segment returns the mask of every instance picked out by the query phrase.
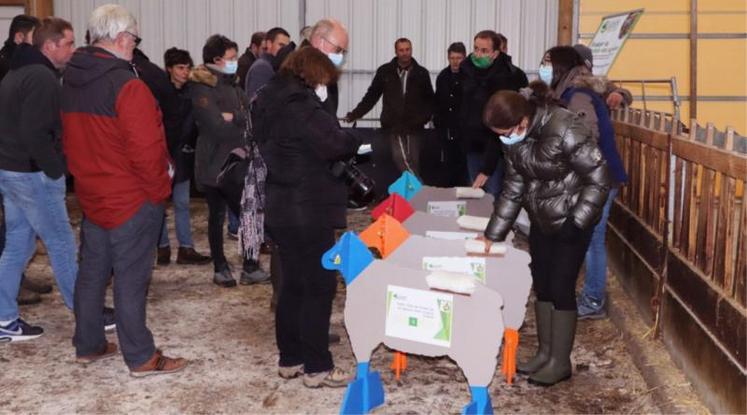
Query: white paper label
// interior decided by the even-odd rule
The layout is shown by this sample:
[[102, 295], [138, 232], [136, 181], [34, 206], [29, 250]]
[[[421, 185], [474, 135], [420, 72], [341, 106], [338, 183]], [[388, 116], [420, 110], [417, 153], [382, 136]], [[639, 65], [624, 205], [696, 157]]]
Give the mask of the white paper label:
[[466, 214], [466, 208], [467, 204], [466, 201], [429, 201], [427, 204], [427, 213], [438, 216], [451, 217], [458, 217]]
[[486, 261], [484, 257], [424, 257], [422, 261], [422, 266], [424, 270], [431, 271], [445, 271], [466, 274], [474, 276], [478, 281], [484, 284], [486, 283]]
[[408, 288], [399, 286], [389, 285], [387, 289], [385, 335], [437, 346], [450, 347], [451, 341], [453, 314], [453, 295], [449, 294]]
[[451, 240], [462, 240], [473, 239], [477, 238], [478, 234], [473, 232], [455, 232], [433, 231], [426, 231], [425, 236], [436, 239]]

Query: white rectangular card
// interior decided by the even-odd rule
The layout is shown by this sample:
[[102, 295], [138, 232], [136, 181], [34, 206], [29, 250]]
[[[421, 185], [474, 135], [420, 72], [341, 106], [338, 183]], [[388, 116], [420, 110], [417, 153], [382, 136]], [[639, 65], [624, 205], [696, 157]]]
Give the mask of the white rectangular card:
[[466, 214], [467, 201], [428, 201], [426, 208], [427, 213], [432, 214], [437, 216], [452, 217], [456, 218], [465, 214]]
[[394, 337], [444, 347], [451, 347], [451, 340], [454, 302], [453, 295], [439, 292], [415, 289], [392, 285], [388, 285], [387, 291], [385, 331], [386, 336]]

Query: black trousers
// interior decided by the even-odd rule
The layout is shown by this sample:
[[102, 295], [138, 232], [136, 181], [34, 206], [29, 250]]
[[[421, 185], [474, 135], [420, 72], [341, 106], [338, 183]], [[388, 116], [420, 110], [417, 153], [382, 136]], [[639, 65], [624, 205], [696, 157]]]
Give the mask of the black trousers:
[[145, 202], [135, 215], [123, 224], [113, 229], [104, 229], [84, 218], [81, 227], [81, 244], [79, 270], [75, 288], [74, 305], [76, 324], [73, 341], [78, 357], [102, 352], [107, 347], [102, 313], [107, 285], [114, 271], [113, 290], [117, 336], [124, 360], [130, 369], [135, 368], [145, 363], [156, 352], [153, 337], [146, 325], [146, 298], [152, 275], [155, 250], [164, 213], [164, 207]]
[[[208, 237], [211, 256], [213, 260], [215, 273], [224, 270], [228, 265], [224, 252], [223, 241], [223, 227], [225, 219], [226, 208], [230, 209], [237, 217], [240, 217], [240, 212], [241, 188], [229, 193], [217, 187], [204, 186], [204, 193], [208, 206]], [[244, 258], [243, 265], [243, 269], [248, 272], [256, 270], [259, 266], [256, 261]]]
[[575, 287], [580, 268], [583, 263], [591, 238], [593, 227], [586, 230], [577, 230], [575, 235], [565, 235], [561, 233], [546, 234], [541, 231], [540, 227], [532, 223], [529, 238], [529, 250], [531, 258], [530, 268], [532, 273], [533, 287], [538, 301], [552, 302], [556, 310], [576, 311], [576, 300]]
[[305, 373], [314, 373], [329, 370], [334, 366], [329, 347], [329, 331], [332, 303], [335, 296], [337, 282], [335, 272], [321, 268], [321, 255], [334, 245], [334, 231], [332, 227], [302, 226], [290, 226], [288, 227], [269, 227], [268, 231], [275, 244], [279, 246], [279, 253], [283, 276], [276, 312], [276, 338], [280, 354], [279, 366], [292, 366], [303, 364]]

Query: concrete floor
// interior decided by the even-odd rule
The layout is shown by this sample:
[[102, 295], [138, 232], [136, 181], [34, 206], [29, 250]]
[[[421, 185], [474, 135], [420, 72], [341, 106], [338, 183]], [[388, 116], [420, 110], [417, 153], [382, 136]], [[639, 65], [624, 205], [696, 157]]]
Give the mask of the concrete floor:
[[[148, 304], [149, 325], [159, 346], [167, 355], [184, 356], [192, 362], [183, 373], [139, 379], [131, 378], [120, 356], [84, 367], [75, 363], [71, 342], [74, 320], [55, 289], [41, 305], [22, 307], [22, 318], [44, 327], [45, 335], [35, 341], [0, 345], [0, 413], [337, 413], [345, 389], [306, 389], [300, 379], [286, 381], [276, 376], [277, 353], [274, 336], [274, 319], [269, 309], [270, 285], [221, 289], [211, 283], [212, 266], [184, 266], [173, 264], [155, 268]], [[575, 368], [573, 379], [550, 388], [531, 387], [521, 376], [509, 387], [498, 370], [490, 388], [494, 411], [503, 413], [707, 413], [681, 373], [672, 365], [661, 343], [648, 341], [647, 352], [656, 357], [656, 371], [664, 371], [665, 384], [651, 385], [635, 365], [628, 342], [641, 340], [638, 331], [645, 329], [626, 296], [613, 279], [609, 285], [615, 311], [629, 313], [622, 328], [609, 320], [579, 322], [573, 357]], [[376, 413], [458, 413], [469, 400], [468, 388], [460, 369], [448, 359], [410, 357], [408, 370], [398, 382], [388, 368], [392, 354], [381, 346], [372, 357], [372, 368], [382, 372], [387, 402]], [[333, 330], [342, 335], [343, 341], [331, 349], [338, 365], [351, 370], [356, 366], [342, 322], [344, 288], [341, 284], [332, 315]], [[207, 210], [202, 200], [192, 201], [194, 236], [197, 250], [207, 254], [206, 220]], [[530, 311], [520, 334], [519, 359], [528, 356], [536, 344], [533, 315]], [[53, 281], [46, 255], [38, 254], [27, 272], [37, 279]], [[226, 241], [226, 250], [236, 270], [240, 263], [235, 242]], [[351, 215], [351, 228], [360, 229], [369, 221], [365, 213]], [[76, 234], [80, 216], [74, 198], [69, 203]], [[109, 339], [116, 342], [116, 334], [110, 334]]]

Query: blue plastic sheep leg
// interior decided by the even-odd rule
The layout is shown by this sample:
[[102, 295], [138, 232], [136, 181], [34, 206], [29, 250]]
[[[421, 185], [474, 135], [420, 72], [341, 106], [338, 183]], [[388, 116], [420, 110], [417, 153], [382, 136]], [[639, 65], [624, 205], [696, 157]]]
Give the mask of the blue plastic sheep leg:
[[348, 385], [339, 414], [365, 414], [384, 403], [384, 391], [379, 372], [373, 372], [369, 373], [369, 362], [360, 362], [357, 367], [356, 379]]
[[473, 415], [493, 414], [492, 406], [487, 387], [477, 386], [470, 386], [472, 397], [472, 401], [464, 407], [462, 414], [467, 415]]

